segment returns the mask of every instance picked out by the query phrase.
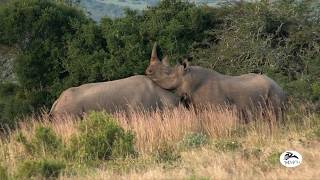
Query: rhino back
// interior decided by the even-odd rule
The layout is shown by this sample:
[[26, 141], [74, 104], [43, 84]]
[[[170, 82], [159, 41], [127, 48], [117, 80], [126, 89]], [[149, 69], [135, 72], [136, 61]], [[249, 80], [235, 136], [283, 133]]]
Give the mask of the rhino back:
[[145, 109], [149, 110], [158, 107], [162, 107], [165, 101], [174, 106], [178, 98], [174, 94], [160, 88], [153, 83], [150, 79], [146, 77], [141, 75], [137, 75], [128, 78], [112, 81], [97, 83], [92, 83], [79, 86], [80, 87], [70, 88], [64, 92], [58, 100], [62, 103], [57, 102], [56, 109], [60, 109], [63, 111], [70, 111], [67, 113], [76, 114], [86, 112], [94, 110], [105, 110], [108, 112], [112, 113], [116, 111], [122, 110], [126, 111], [130, 109]]
[[238, 106], [243, 108], [249, 106], [249, 105], [253, 105], [255, 106], [260, 104], [264, 104], [265, 99], [267, 99], [271, 86], [269, 80], [265, 79], [264, 76], [256, 74], [246, 74], [244, 75], [231, 77], [225, 80], [224, 84], [226, 85], [224, 88], [227, 93], [227, 96], [235, 102]]
[[224, 75], [212, 70], [196, 66], [192, 66], [185, 79], [189, 83], [184, 83], [191, 86], [184, 88], [182, 88], [185, 93], [187, 88], [187, 90], [191, 89], [192, 102], [196, 104], [207, 104], [224, 105], [225, 103], [229, 104], [233, 104], [240, 108], [246, 108], [251, 105], [256, 106], [265, 103], [266, 99], [270, 98], [275, 99], [274, 96], [277, 95], [280, 97], [283, 97], [284, 92], [278, 84], [270, 78], [264, 75], [257, 74], [251, 73], [238, 76], [234, 76]]

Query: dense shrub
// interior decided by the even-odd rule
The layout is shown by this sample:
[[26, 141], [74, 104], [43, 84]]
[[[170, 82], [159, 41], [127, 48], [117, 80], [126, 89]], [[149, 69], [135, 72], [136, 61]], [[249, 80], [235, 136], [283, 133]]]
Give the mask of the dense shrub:
[[27, 160], [21, 163], [18, 168], [17, 173], [17, 177], [22, 178], [20, 179], [38, 178], [36, 179], [40, 178], [42, 179], [44, 178], [48, 179], [57, 178], [61, 172], [66, 166], [64, 162], [59, 161], [55, 160], [44, 159], [40, 160]]
[[[62, 82], [67, 75], [61, 62], [66, 59], [65, 55], [67, 50], [65, 46], [68, 40], [73, 37], [76, 31], [73, 26], [77, 24], [87, 23], [89, 21], [81, 11], [63, 4], [48, 0], [14, 0], [0, 6], [0, 43], [11, 46], [17, 50], [17, 56], [14, 60], [14, 73], [17, 77], [18, 83], [15, 90], [12, 95], [8, 96], [2, 93], [0, 95], [0, 104], [1, 108], [0, 117], [0, 122], [12, 126], [14, 123], [17, 115], [30, 113], [39, 111], [41, 107], [51, 105], [53, 98], [57, 96], [64, 87]], [[7, 99], [2, 101], [1, 99]]]
[[[267, 74], [281, 84], [285, 89], [288, 94], [297, 99], [317, 102], [319, 98], [319, 88], [320, 43], [319, 39], [320, 29], [319, 13], [318, 9], [320, 5], [317, 1], [290, 1], [276, 1], [272, 3], [265, 1], [254, 3], [243, 3], [239, 6], [226, 6], [220, 9], [225, 23], [221, 29], [212, 29], [200, 47], [196, 46], [192, 49], [190, 55], [193, 59], [193, 63], [214, 69], [222, 73], [236, 75], [252, 72]], [[219, 39], [213, 42], [212, 39]]]
[[127, 132], [122, 128], [118, 125], [114, 118], [109, 115], [103, 113], [91, 112], [81, 123], [79, 127], [79, 134], [71, 139], [71, 143], [67, 153], [68, 158], [75, 158], [84, 161], [96, 160], [100, 159], [103, 160], [107, 160], [113, 158], [121, 158], [136, 154], [135, 153], [134, 146], [134, 137], [131, 132]]
[[35, 130], [35, 135], [33, 141], [32, 139], [32, 143], [37, 147], [35, 148], [41, 148], [41, 147], [46, 151], [53, 153], [57, 151], [62, 146], [62, 142], [60, 138], [55, 134], [51, 128], [41, 127], [40, 127]]
[[104, 64], [105, 68], [110, 74], [108, 79], [112, 79], [122, 77], [126, 77], [135, 74], [143, 74], [150, 58], [151, 49], [153, 42], [157, 41], [162, 46], [162, 54], [168, 54], [173, 58], [180, 57], [186, 54], [194, 41], [201, 41], [204, 36], [204, 32], [209, 29], [220, 23], [215, 17], [215, 13], [208, 8], [202, 7], [197, 7], [193, 4], [185, 2], [179, 1], [163, 0], [158, 6], [152, 7], [142, 12], [142, 14], [135, 11], [127, 10], [125, 17], [112, 20], [108, 18], [102, 19], [101, 24], [102, 33], [106, 40], [109, 61]]
[[27, 140], [27, 139], [22, 133], [18, 133], [16, 137], [16, 140], [21, 143], [24, 147], [26, 151], [33, 155], [36, 155], [40, 156], [44, 155], [53, 155], [62, 154], [63, 152], [63, 144], [61, 138], [56, 135], [51, 128], [41, 127], [39, 127], [35, 129], [35, 133], [34, 138], [33, 136], [31, 140]]
[[57, 177], [65, 167], [72, 167], [78, 165], [77, 163], [94, 163], [100, 160], [105, 160], [130, 157], [130, 156], [135, 157], [136, 153], [134, 146], [134, 136], [131, 132], [127, 132], [117, 124], [116, 120], [109, 115], [102, 113], [91, 112], [79, 125], [78, 132], [65, 142], [62, 141], [60, 136], [56, 135], [54, 131], [50, 128], [41, 126], [35, 128], [34, 134], [28, 138], [19, 131], [16, 135], [16, 141], [22, 144], [26, 152], [25, 157], [26, 161], [22, 162], [17, 169], [17, 177], [24, 179], [29, 178], [46, 178]]
[[20, 88], [20, 86], [12, 83], [0, 83], [0, 127], [2, 132], [2, 128], [6, 129], [7, 127], [12, 128], [16, 126], [16, 120], [22, 116], [20, 115], [33, 111], [32, 107], [30, 107], [29, 102], [29, 101]]

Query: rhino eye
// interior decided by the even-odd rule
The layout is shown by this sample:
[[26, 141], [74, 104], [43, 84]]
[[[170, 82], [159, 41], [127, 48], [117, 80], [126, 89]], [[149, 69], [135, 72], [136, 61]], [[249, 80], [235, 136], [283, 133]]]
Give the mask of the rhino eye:
[[153, 74], [153, 71], [149, 69], [149, 70], [146, 71], [147, 76], [148, 75]]

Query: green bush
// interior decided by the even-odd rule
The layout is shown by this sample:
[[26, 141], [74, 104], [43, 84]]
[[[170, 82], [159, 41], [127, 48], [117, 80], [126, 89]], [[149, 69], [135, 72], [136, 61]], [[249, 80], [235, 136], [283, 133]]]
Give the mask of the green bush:
[[301, 101], [316, 101], [319, 97], [317, 82], [319, 82], [320, 64], [320, 44], [317, 38], [320, 31], [320, 22], [317, 14], [320, 4], [318, 1], [279, 0], [271, 3], [264, 1], [251, 3], [249, 2], [244, 2], [239, 6], [225, 6], [216, 10], [221, 13], [220, 18], [224, 20], [223, 28], [220, 29], [214, 28], [208, 33], [202, 44], [193, 47], [190, 54], [192, 58], [193, 64], [204, 66], [225, 74], [238, 75], [251, 72], [266, 74], [278, 82], [285, 90], [288, 94]]
[[242, 147], [241, 143], [237, 142], [239, 141], [233, 140], [217, 140], [219, 141], [215, 142], [215, 146], [218, 150], [223, 151], [227, 151], [225, 152], [231, 151], [235, 151], [241, 148]]
[[66, 59], [67, 41], [75, 35], [77, 25], [85, 24], [89, 22], [89, 18], [85, 17], [84, 13], [78, 8], [71, 7], [63, 3], [47, 0], [12, 0], [0, 7], [0, 44], [4, 44], [13, 47], [19, 52], [14, 59], [14, 73], [18, 80], [17, 85], [18, 89], [13, 94], [9, 100], [2, 103], [1, 99], [7, 97], [0, 93], [0, 106], [3, 104], [3, 111], [0, 110], [0, 124], [2, 119], [10, 123], [15, 121], [13, 117], [23, 114], [27, 114], [39, 112], [40, 108], [44, 106], [50, 106], [54, 99], [65, 87], [63, 81], [69, 73], [64, 68], [62, 62]]
[[18, 133], [16, 137], [16, 140], [22, 144], [28, 153], [35, 155], [41, 155], [41, 154], [45, 155], [49, 153], [49, 154], [54, 155], [58, 154], [62, 152], [63, 144], [61, 138], [57, 136], [51, 128], [43, 127], [39, 127], [35, 129], [35, 134], [33, 138], [29, 141], [24, 137], [22, 133]]
[[119, 126], [114, 118], [107, 114], [102, 112], [92, 112], [82, 121], [79, 127], [79, 135], [72, 137], [70, 145], [66, 155], [70, 158], [79, 158], [84, 161], [96, 160], [100, 159], [103, 160], [107, 160], [113, 158], [120, 158], [136, 154], [135, 153], [134, 148], [134, 135], [130, 132], [125, 132], [124, 129]]
[[27, 140], [25, 136], [20, 132], [19, 131], [16, 135], [16, 137], [15, 137], [17, 142], [21, 143], [24, 147], [24, 148], [27, 152], [31, 154], [34, 153], [35, 149], [35, 146]]
[[35, 148], [43, 148], [45, 151], [49, 152], [54, 153], [59, 150], [62, 146], [62, 141], [54, 132], [51, 128], [43, 127], [38, 127], [35, 131], [35, 135], [33, 141], [32, 139], [32, 143], [37, 147]]
[[6, 169], [0, 165], [0, 179], [3, 180], [8, 180], [9, 178], [8, 174]]
[[8, 83], [0, 83], [0, 125], [1, 129], [4, 128], [13, 128], [17, 125], [17, 120], [22, 117], [21, 115], [31, 111], [32, 109], [28, 104], [30, 103], [21, 89], [20, 88], [22, 87], [14, 83], [10, 83], [6, 82]]
[[206, 135], [202, 133], [188, 133], [190, 134], [186, 134], [181, 142], [181, 144], [183, 147], [190, 148], [197, 148], [208, 143], [208, 139]]
[[61, 172], [66, 166], [64, 162], [59, 161], [55, 160], [41, 159], [43, 160], [27, 160], [21, 163], [18, 168], [17, 172], [17, 176], [22, 179], [31, 178], [47, 178], [45, 179], [52, 178], [57, 178]]

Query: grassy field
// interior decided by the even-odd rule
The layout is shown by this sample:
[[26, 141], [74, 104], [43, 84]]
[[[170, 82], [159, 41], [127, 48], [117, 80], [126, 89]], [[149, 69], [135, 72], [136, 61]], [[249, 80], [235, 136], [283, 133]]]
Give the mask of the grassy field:
[[[82, 133], [78, 128], [80, 124], [91, 119], [86, 117], [83, 121], [69, 117], [58, 118], [51, 122], [45, 114], [40, 118], [30, 117], [29, 122], [21, 123], [18, 129], [1, 138], [0, 145], [0, 180], [6, 177], [13, 179], [44, 178], [42, 171], [49, 170], [51, 166], [56, 167], [57, 171], [56, 178], [61, 179], [290, 179], [317, 179], [320, 175], [320, 118], [318, 114], [311, 113], [304, 107], [296, 107], [287, 114], [286, 124], [277, 125], [271, 113], [269, 116], [246, 125], [239, 122], [234, 110], [221, 109], [217, 110], [209, 109], [200, 113], [183, 109], [166, 110], [162, 112], [149, 113], [145, 112], [133, 112], [128, 116], [122, 113], [114, 114], [114, 118], [125, 131], [131, 131], [135, 136], [134, 147], [137, 154], [123, 158], [112, 158], [105, 160], [98, 159], [88, 162], [81, 159], [74, 159], [66, 158], [58, 148], [52, 152], [48, 150], [45, 141], [35, 152], [31, 153], [24, 142], [17, 137], [25, 137], [26, 142], [36, 143], [35, 133], [39, 127], [52, 129], [54, 136], [46, 136], [49, 142], [57, 142], [52, 140], [58, 137], [66, 147], [71, 143], [73, 137]], [[295, 168], [286, 168], [279, 163], [279, 155], [286, 150], [296, 150], [304, 157], [301, 165]], [[41, 161], [44, 159], [49, 160], [36, 167], [40, 169], [26, 167], [25, 162], [32, 162]], [[63, 163], [59, 171], [59, 163], [46, 165], [50, 161]], [[90, 132], [91, 125], [86, 125], [84, 130]], [[83, 151], [80, 147], [77, 151]], [[54, 143], [49, 146], [53, 148]]]

